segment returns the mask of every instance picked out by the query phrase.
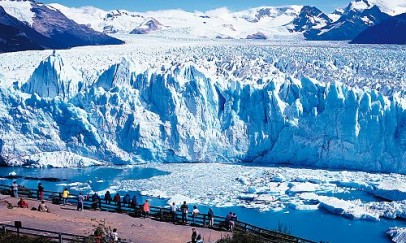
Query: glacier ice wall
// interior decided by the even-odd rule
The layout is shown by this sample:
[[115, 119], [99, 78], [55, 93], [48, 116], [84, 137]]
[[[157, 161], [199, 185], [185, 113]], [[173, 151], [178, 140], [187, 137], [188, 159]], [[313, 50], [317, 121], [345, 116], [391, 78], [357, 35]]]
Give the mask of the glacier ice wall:
[[124, 59], [98, 75], [95, 80], [85, 82], [76, 70], [64, 64], [59, 55], [53, 55], [40, 64], [26, 83], [21, 86], [0, 89], [0, 111], [1, 115], [0, 144], [2, 162], [10, 164], [35, 163], [39, 154], [60, 151], [98, 160], [116, 163], [135, 163], [144, 161], [191, 162], [198, 161], [276, 163], [320, 167], [406, 173], [406, 100], [399, 95], [385, 96], [374, 90], [352, 88], [338, 82], [321, 83], [309, 78], [296, 79], [289, 77], [252, 83], [230, 80], [213, 80], [191, 64], [177, 64], [162, 73], [151, 70], [141, 70], [130, 60]]

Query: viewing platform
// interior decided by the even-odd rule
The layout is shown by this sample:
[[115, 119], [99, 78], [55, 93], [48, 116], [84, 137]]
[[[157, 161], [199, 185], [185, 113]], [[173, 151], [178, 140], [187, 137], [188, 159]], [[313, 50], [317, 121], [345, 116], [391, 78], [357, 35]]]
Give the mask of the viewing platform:
[[[268, 242], [289, 243], [316, 243], [316, 242], [287, 234], [273, 230], [263, 228], [241, 221], [236, 221], [235, 224], [234, 231], [247, 233], [259, 236]], [[127, 204], [125, 205], [121, 204], [117, 205], [113, 202], [110, 204], [106, 204], [102, 198], [96, 206], [101, 211], [125, 214], [137, 218], [144, 216], [139, 204], [137, 207], [131, 207]], [[149, 218], [155, 221], [172, 223], [172, 215], [169, 208], [163, 207], [150, 206]], [[188, 226], [192, 226], [201, 229], [205, 229], [209, 227], [209, 218], [207, 214], [201, 213], [195, 216], [195, 224], [187, 224]], [[56, 241], [63, 238], [65, 242], [74, 239], [81, 239], [87, 235], [76, 235], [76, 238], [74, 234], [62, 233], [54, 231], [48, 231], [47, 234], [52, 236]], [[60, 192], [44, 191], [43, 200], [54, 205], [58, 205], [62, 203], [61, 199]], [[225, 222], [225, 217], [218, 216], [214, 216], [214, 224], [210, 229], [221, 232], [229, 233], [228, 232]], [[37, 199], [37, 189], [25, 188], [21, 187], [19, 190], [19, 196], [24, 198]], [[11, 190], [10, 186], [4, 185], [0, 185], [0, 193], [4, 195], [11, 195]], [[69, 194], [69, 205], [77, 205], [77, 195], [73, 194]], [[3, 231], [7, 229], [8, 230], [16, 231], [15, 227], [10, 224], [0, 224], [3, 228]], [[92, 209], [92, 202], [90, 197], [90, 200], [84, 200], [84, 209]], [[182, 226], [184, 225], [181, 221], [181, 212], [178, 210], [176, 225]], [[28, 232], [35, 235], [35, 229], [31, 227], [27, 228], [22, 228], [23, 232]], [[189, 208], [188, 218], [190, 223], [192, 218], [190, 209]], [[37, 235], [43, 235], [43, 230], [38, 230]], [[95, 211], [89, 211], [90, 213]]]

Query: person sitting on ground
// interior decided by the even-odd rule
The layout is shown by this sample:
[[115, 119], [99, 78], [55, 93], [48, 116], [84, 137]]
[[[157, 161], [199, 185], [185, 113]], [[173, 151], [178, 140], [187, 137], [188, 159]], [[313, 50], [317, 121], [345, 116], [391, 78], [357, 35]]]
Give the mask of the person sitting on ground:
[[111, 234], [111, 238], [112, 242], [118, 242], [119, 241], [118, 232], [117, 234], [117, 230], [118, 229], [114, 228], [112, 233]]
[[117, 194], [114, 196], [113, 202], [114, 201], [117, 206], [120, 201], [120, 197], [119, 193], [115, 193]]
[[105, 193], [104, 197], [106, 204], [110, 204], [112, 199], [112, 197], [109, 191], [105, 191], [107, 192]]
[[192, 223], [194, 226], [195, 222], [195, 219], [198, 215], [200, 212], [197, 207], [196, 204], [194, 207], [193, 205], [192, 216]]
[[22, 198], [20, 198], [20, 199], [17, 205], [18, 205], [19, 208], [28, 208], [29, 207], [27, 202]]
[[145, 217], [148, 217], [150, 212], [150, 207], [149, 200], [147, 199], [144, 204], [142, 208], [143, 208], [143, 212]]
[[191, 243], [201, 243], [203, 242], [202, 239], [201, 235], [198, 232], [195, 228], [192, 228]]
[[38, 207], [38, 211], [43, 212], [49, 212], [49, 211], [46, 205], [45, 206], [45, 201], [42, 200]]

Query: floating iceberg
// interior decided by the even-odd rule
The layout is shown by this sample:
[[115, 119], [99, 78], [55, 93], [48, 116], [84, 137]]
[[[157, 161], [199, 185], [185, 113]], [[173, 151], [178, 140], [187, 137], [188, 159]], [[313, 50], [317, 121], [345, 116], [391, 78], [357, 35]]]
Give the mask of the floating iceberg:
[[395, 201], [399, 201], [406, 200], [406, 184], [405, 184], [401, 181], [397, 180], [394, 180], [390, 181], [385, 181], [378, 184], [374, 186], [374, 188], [369, 190], [369, 192], [377, 196], [388, 200]]
[[375, 221], [379, 221], [379, 214], [370, 210], [369, 210], [361, 205], [349, 201], [338, 199], [333, 197], [329, 197], [319, 196], [318, 199], [320, 202], [319, 207], [323, 208], [330, 212], [334, 214], [342, 215], [354, 219], [362, 219]]
[[386, 233], [392, 240], [392, 242], [399, 243], [406, 243], [406, 228], [402, 228], [394, 227], [395, 228], [390, 228]]

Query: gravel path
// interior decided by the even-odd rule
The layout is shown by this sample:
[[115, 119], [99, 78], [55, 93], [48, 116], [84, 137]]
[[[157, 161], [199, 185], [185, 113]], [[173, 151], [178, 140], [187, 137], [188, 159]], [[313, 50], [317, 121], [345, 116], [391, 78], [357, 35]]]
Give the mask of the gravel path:
[[[63, 206], [47, 203], [50, 213], [35, 211], [29, 209], [17, 208], [17, 199], [4, 195], [0, 195], [0, 223], [9, 224], [14, 224], [15, 220], [22, 221], [23, 227], [29, 227], [59, 232], [63, 232], [80, 235], [89, 235], [93, 234], [94, 230], [100, 223], [105, 222], [105, 226], [118, 229], [119, 237], [125, 239], [129, 242], [145, 243], [168, 242], [184, 243], [190, 241], [191, 232], [192, 227], [186, 226], [175, 225], [150, 219], [138, 218], [134, 218], [124, 214], [113, 213], [101, 211], [95, 211], [85, 210], [81, 212], [76, 210], [76, 206], [72, 205]], [[227, 232], [217, 231], [205, 228], [198, 228], [199, 233], [201, 234], [205, 242], [213, 242], [228, 234]], [[29, 208], [36, 207], [39, 205], [39, 200], [25, 199], [29, 203]], [[15, 207], [12, 209], [7, 209], [7, 202], [11, 203]]]

